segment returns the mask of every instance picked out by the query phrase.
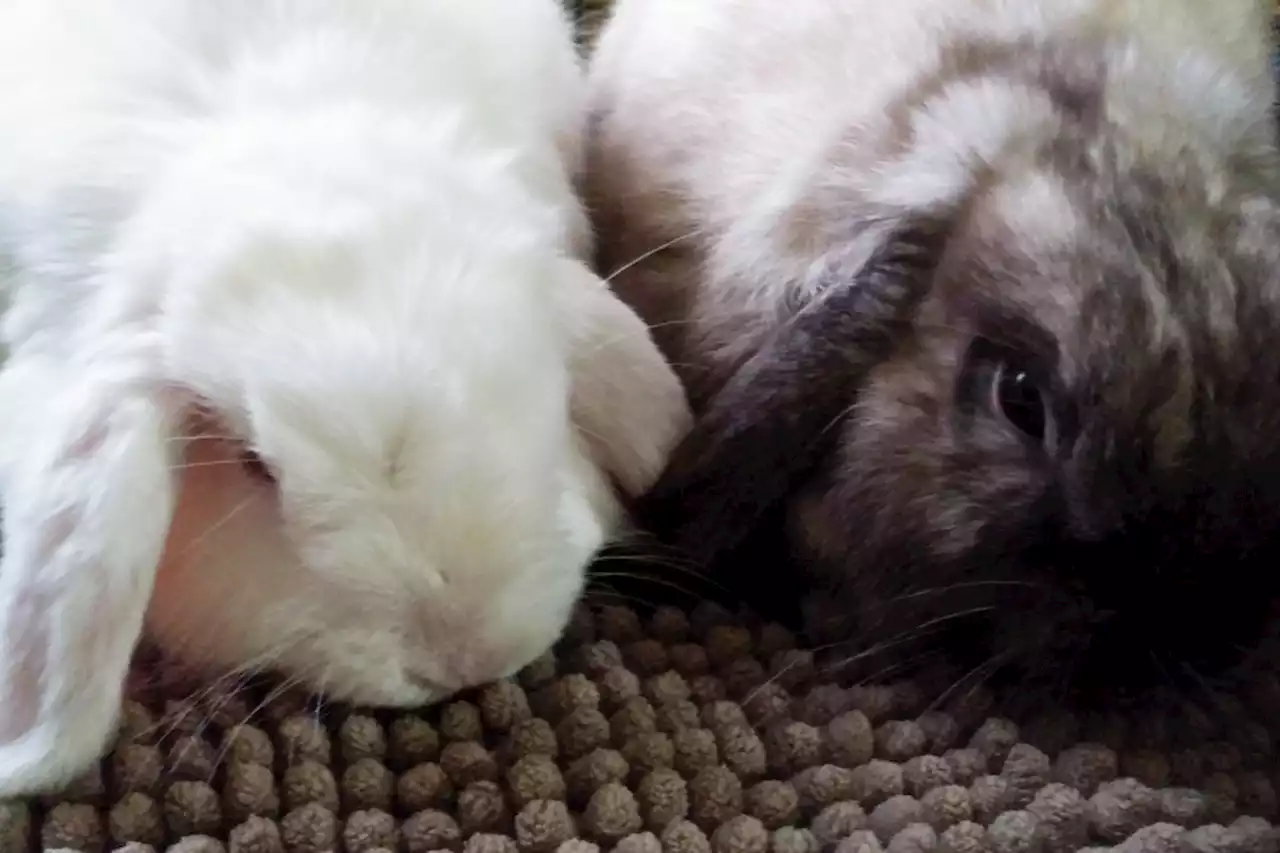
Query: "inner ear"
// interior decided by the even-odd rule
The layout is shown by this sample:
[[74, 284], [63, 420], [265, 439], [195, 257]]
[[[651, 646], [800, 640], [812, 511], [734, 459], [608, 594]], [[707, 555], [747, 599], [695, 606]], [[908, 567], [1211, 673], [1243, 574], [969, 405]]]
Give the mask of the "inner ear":
[[818, 297], [778, 328], [766, 345], [753, 355], [712, 399], [699, 421], [675, 452], [665, 472], [643, 502], [640, 521], [655, 534], [701, 564], [710, 567], [735, 554], [758, 526], [784, 503], [793, 490], [811, 474], [837, 439], [839, 426], [870, 370], [890, 357], [903, 338], [911, 333], [914, 314], [928, 290], [948, 233], [941, 223], [930, 220], [903, 225], [854, 273], [833, 266]]

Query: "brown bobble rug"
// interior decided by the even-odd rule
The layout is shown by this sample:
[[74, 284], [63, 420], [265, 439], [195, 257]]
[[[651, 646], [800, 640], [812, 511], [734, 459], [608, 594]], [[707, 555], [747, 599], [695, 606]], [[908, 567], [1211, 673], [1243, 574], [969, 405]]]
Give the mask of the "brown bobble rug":
[[908, 682], [854, 687], [826, 681], [812, 658], [778, 625], [752, 626], [710, 603], [687, 613], [664, 607], [645, 620], [624, 606], [582, 607], [561, 645], [513, 678], [416, 714], [331, 707], [280, 689], [201, 690], [184, 700], [178, 687], [139, 683], [127, 705], [118, 743], [101, 765], [56, 796], [0, 805], [0, 853], [47, 850], [201, 853], [431, 853], [876, 853], [1052, 853], [1080, 850], [1270, 853], [1280, 852], [1276, 792], [1280, 681], [1262, 679], [1246, 697], [1164, 718], [1129, 719], [1117, 713], [1087, 718], [1052, 711], [1022, 724], [990, 714], [990, 697], [976, 690], [943, 710], [925, 710], [925, 693]]

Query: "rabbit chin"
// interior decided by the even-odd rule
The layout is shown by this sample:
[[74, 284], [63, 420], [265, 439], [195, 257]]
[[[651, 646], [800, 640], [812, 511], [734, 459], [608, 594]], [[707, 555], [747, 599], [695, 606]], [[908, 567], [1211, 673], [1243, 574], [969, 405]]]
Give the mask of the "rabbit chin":
[[[187, 455], [178, 502], [147, 615], [147, 639], [167, 660], [214, 677], [269, 672], [337, 700], [376, 706], [412, 706], [437, 701], [470, 685], [468, 680], [487, 680], [510, 674], [550, 646], [568, 621], [574, 594], [566, 589], [563, 613], [547, 608], [522, 622], [520, 635], [508, 646], [483, 659], [473, 659], [497, 616], [477, 620], [474, 629], [459, 631], [456, 648], [424, 648], [374, 577], [343, 580], [320, 576], [304, 563], [287, 537], [272, 484], [257, 480], [239, 465], [235, 446], [197, 439]], [[517, 609], [502, 603], [509, 595], [495, 590], [495, 612]]]

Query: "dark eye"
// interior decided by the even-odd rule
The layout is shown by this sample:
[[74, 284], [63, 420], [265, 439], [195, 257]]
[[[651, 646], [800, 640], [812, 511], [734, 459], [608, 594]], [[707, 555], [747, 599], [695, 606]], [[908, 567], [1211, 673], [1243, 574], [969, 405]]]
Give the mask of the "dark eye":
[[1045, 436], [1047, 419], [1044, 394], [1032, 375], [1028, 370], [1014, 363], [1004, 362], [999, 367], [995, 376], [993, 391], [996, 405], [1001, 414], [1016, 428], [1032, 439], [1042, 442]]
[[242, 468], [253, 478], [267, 483], [275, 483], [275, 478], [270, 469], [257, 453], [246, 450], [241, 453], [240, 460]]

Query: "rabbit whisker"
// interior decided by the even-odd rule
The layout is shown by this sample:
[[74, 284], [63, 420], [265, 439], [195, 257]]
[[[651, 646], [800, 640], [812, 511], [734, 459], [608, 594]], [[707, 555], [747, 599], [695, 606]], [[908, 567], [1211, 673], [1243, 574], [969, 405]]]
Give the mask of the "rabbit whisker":
[[858, 680], [857, 684], [861, 686], [882, 683], [890, 675], [916, 666], [925, 661], [942, 657], [942, 650], [934, 649], [890, 663]]
[[205, 460], [194, 462], [187, 462], [176, 464], [170, 467], [170, 470], [175, 473], [193, 469], [208, 468], [230, 465], [240, 465], [240, 459], [219, 459], [217, 460]]
[[980, 581], [963, 581], [939, 587], [931, 587], [910, 592], [893, 598], [884, 603], [890, 604], [954, 592], [985, 588], [999, 588], [1003, 587], [1018, 588], [1043, 589], [1045, 585], [1028, 581], [1010, 580], [982, 580]]
[[651, 566], [656, 569], [669, 570], [678, 574], [690, 577], [698, 581], [714, 585], [715, 581], [696, 570], [689, 562], [672, 559], [664, 555], [603, 554], [596, 559], [595, 565], [608, 565], [618, 563], [645, 566]]
[[864, 651], [831, 664], [829, 668], [842, 668], [881, 651], [904, 644], [936, 632], [940, 628], [955, 620], [994, 611], [995, 606], [986, 605], [949, 613], [923, 622], [911, 629], [879, 643]]
[[187, 434], [170, 436], [165, 439], [169, 443], [189, 443], [199, 441], [220, 441], [232, 443], [242, 443], [243, 439], [238, 436], [210, 433], [193, 433]]
[[694, 594], [692, 590], [673, 581], [637, 573], [621, 572], [615, 571], [613, 572], [596, 572], [592, 574], [593, 579], [601, 579], [632, 580], [665, 588], [690, 595]]
[[634, 604], [646, 607], [657, 607], [656, 603], [636, 596], [623, 593], [611, 587], [602, 584], [597, 587], [588, 586], [583, 595], [583, 603], [589, 607], [593, 607], [604, 604]]
[[705, 229], [696, 229], [671, 239], [645, 252], [619, 267], [607, 275], [604, 280], [608, 283], [612, 283], [614, 279], [641, 263], [671, 248], [680, 243], [701, 235]]
[[138, 733], [138, 737], [148, 737], [154, 734], [156, 742], [166, 742], [180, 729], [184, 726], [191, 715], [199, 712], [199, 702], [202, 697], [216, 688], [207, 686], [191, 695], [175, 702], [180, 702], [180, 712], [175, 715], [170, 715], [167, 711], [150, 726]]
[[217, 521], [210, 525], [200, 534], [192, 539], [184, 548], [182, 553], [187, 554], [207, 541], [209, 537], [233, 520], [236, 516], [253, 503], [257, 496], [256, 494], [250, 494], [235, 505]]
[[963, 695], [962, 700], [970, 696], [1012, 658], [1012, 651], [1007, 650], [991, 657], [986, 661], [974, 667], [957, 679], [947, 688], [926, 708], [926, 712], [935, 711], [943, 705], [959, 690], [970, 684], [967, 694]]
[[779, 681], [785, 674], [793, 669], [805, 659], [797, 655], [785, 664], [776, 672], [755, 688], [744, 698], [740, 704], [744, 706], [748, 705], [753, 699], [769, 686]]

